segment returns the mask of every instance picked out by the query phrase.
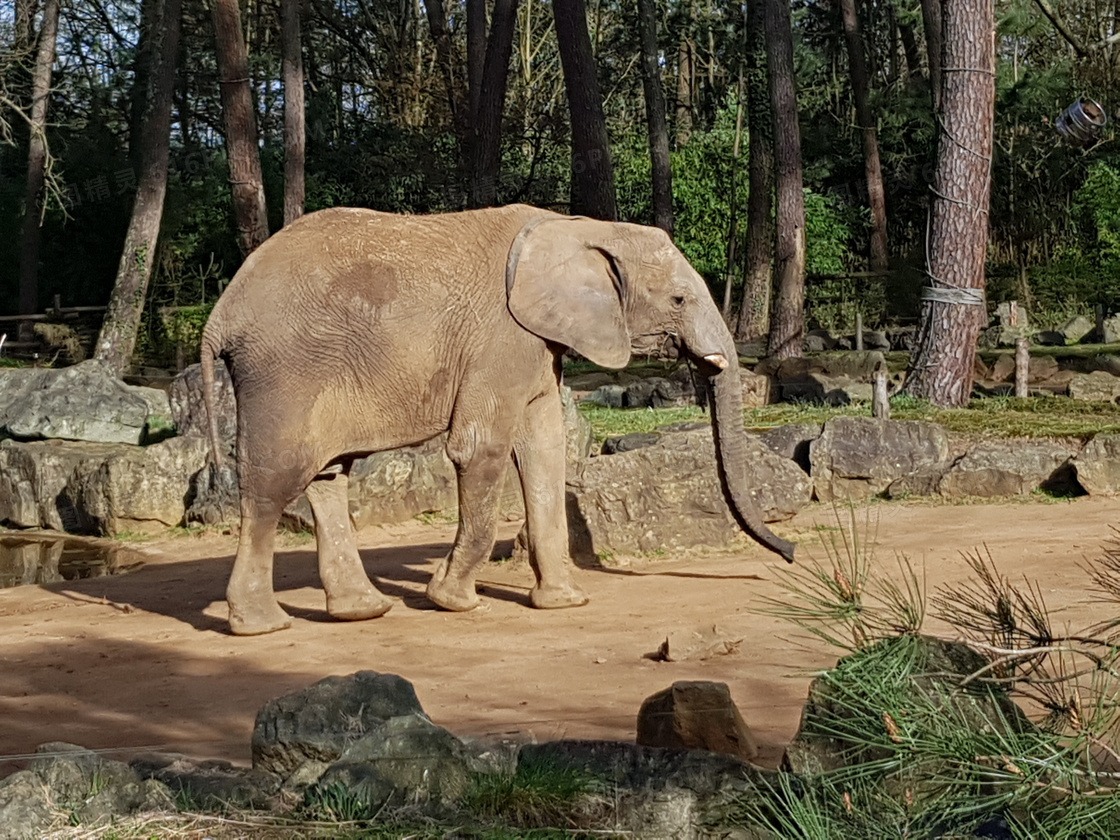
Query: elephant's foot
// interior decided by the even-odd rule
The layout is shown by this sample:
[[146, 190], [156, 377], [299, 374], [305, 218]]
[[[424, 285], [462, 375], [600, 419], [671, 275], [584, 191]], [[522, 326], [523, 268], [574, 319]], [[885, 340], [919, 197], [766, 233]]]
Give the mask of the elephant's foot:
[[465, 582], [460, 579], [448, 579], [447, 575], [448, 563], [446, 560], [434, 574], [426, 590], [427, 597], [438, 606], [451, 611], [462, 612], [468, 611], [478, 607], [481, 601], [475, 591], [473, 579]]
[[539, 609], [557, 609], [583, 606], [589, 602], [589, 597], [575, 584], [569, 582], [562, 585], [545, 586], [539, 585], [531, 589], [530, 598], [532, 606]]
[[291, 626], [291, 617], [273, 600], [270, 604], [249, 606], [229, 604], [229, 618], [230, 630], [235, 635], [260, 635], [286, 629]]
[[348, 621], [372, 619], [386, 614], [398, 600], [385, 595], [371, 585], [367, 587], [348, 592], [327, 594], [327, 611], [333, 618]]

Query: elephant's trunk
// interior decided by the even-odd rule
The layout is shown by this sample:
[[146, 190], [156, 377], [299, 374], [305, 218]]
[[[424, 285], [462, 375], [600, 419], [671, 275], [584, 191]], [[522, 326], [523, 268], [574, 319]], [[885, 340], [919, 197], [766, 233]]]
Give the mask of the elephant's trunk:
[[774, 534], [765, 524], [752, 498], [748, 481], [747, 439], [743, 424], [742, 396], [738, 357], [734, 342], [715, 306], [704, 306], [697, 322], [681, 336], [687, 350], [703, 371], [711, 372], [709, 378], [714, 437], [720, 478], [728, 504], [741, 527], [763, 546], [793, 562], [795, 545]]
[[743, 423], [741, 386], [737, 354], [732, 345], [727, 367], [709, 379], [714, 434], [720, 478], [729, 506], [742, 527], [758, 542], [791, 562], [794, 558], [794, 544], [774, 534], [764, 523], [751, 495], [747, 477], [747, 441]]

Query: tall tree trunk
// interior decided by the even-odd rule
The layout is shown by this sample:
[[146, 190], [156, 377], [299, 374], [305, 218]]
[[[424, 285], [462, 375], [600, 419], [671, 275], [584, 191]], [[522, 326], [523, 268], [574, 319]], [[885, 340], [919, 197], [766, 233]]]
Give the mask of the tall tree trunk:
[[953, 407], [966, 405], [971, 395], [976, 342], [985, 314], [984, 298], [995, 88], [994, 13], [992, 0], [942, 0], [945, 67], [956, 72], [943, 73], [937, 159], [930, 212], [928, 254], [931, 288], [924, 291], [918, 340], [908, 373], [906, 389], [913, 396], [928, 399], [937, 406]]
[[740, 63], [737, 91], [736, 121], [729, 178], [729, 196], [728, 236], [726, 254], [724, 297], [721, 313], [725, 323], [730, 323], [730, 317], [737, 255], [738, 235], [738, 175], [742, 133], [745, 108], [744, 67]]
[[774, 174], [773, 122], [769, 93], [769, 76], [766, 59], [764, 17], [760, 0], [750, 0], [746, 10], [745, 56], [747, 80], [747, 107], [749, 130], [749, 186], [747, 216], [747, 236], [743, 296], [735, 333], [737, 341], [755, 341], [765, 338], [769, 333], [772, 290], [772, 265], [774, 250], [773, 204]]
[[95, 357], [107, 364], [117, 376], [123, 376], [127, 370], [134, 350], [157, 246], [168, 176], [172, 103], [175, 81], [183, 0], [144, 0], [154, 8], [145, 11], [146, 22], [152, 27], [140, 36], [149, 40], [151, 50], [140, 52], [138, 59], [150, 62], [145, 74], [150, 79], [143, 114], [139, 154], [141, 165], [137, 191], [114, 286], [97, 344]]
[[876, 122], [872, 114], [869, 98], [869, 77], [866, 62], [864, 41], [859, 27], [856, 0], [840, 0], [841, 8], [849, 61], [850, 74], [858, 124], [861, 135], [865, 162], [865, 168], [871, 216], [870, 267], [873, 272], [885, 272], [888, 267], [886, 202], [877, 136]]
[[913, 26], [909, 22], [899, 21], [899, 32], [906, 61], [908, 78], [911, 82], [920, 76], [921, 68], [920, 53]]
[[637, 0], [639, 32], [641, 43], [642, 74], [651, 162], [654, 224], [672, 236], [674, 225], [672, 178], [665, 99], [663, 93], [657, 34], [657, 0]]
[[478, 109], [473, 122], [473, 170], [471, 180], [471, 207], [486, 207], [497, 205], [497, 187], [501, 157], [501, 128], [508, 82], [508, 74], [517, 10], [517, 0], [495, 0], [478, 99]]
[[778, 358], [801, 356], [803, 350], [806, 247], [801, 147], [794, 70], [790, 5], [784, 0], [765, 0], [764, 10], [771, 100], [775, 138], [775, 159], [776, 225], [774, 274], [777, 289], [769, 339], [769, 354]]
[[244, 258], [269, 237], [267, 212], [259, 154], [256, 116], [249, 76], [247, 50], [242, 30], [238, 0], [210, 0], [215, 36], [226, 144], [234, 213], [238, 230], [238, 244]]
[[32, 314], [38, 309], [38, 267], [47, 159], [46, 125], [60, 9], [60, 0], [45, 0], [31, 82], [30, 134], [22, 235], [19, 290], [19, 314]]
[[487, 48], [486, 9], [485, 0], [465, 0], [466, 9], [467, 51], [467, 68], [470, 120], [473, 125], [478, 117]]
[[920, 0], [921, 8], [926, 39], [931, 95], [934, 112], [939, 113], [941, 109], [942, 81], [942, 67], [944, 44], [944, 30], [942, 18], [943, 0]]
[[291, 224], [303, 214], [305, 201], [305, 151], [306, 139], [301, 26], [301, 0], [280, 0], [282, 51], [282, 68], [284, 99], [284, 192], [283, 225]]
[[692, 116], [693, 96], [692, 78], [693, 74], [693, 47], [690, 40], [692, 17], [693, 13], [691, 3], [688, 21], [688, 27], [682, 36], [678, 46], [677, 73], [675, 142], [678, 148], [686, 145], [691, 135], [693, 122]]
[[437, 63], [443, 81], [453, 128], [460, 142], [464, 159], [466, 159], [467, 137], [472, 116], [469, 110], [468, 93], [463, 79], [460, 63], [448, 28], [446, 11], [443, 0], [425, 0], [425, 7], [431, 36], [436, 48]]
[[557, 36], [569, 106], [572, 138], [572, 170], [571, 213], [607, 220], [617, 220], [616, 195], [612, 161], [603, 108], [603, 102], [597, 77], [584, 0], [552, 0]]

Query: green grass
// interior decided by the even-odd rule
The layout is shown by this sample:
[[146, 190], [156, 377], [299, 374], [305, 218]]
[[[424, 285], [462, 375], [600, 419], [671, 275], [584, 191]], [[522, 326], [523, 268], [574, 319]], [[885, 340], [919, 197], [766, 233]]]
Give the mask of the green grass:
[[600, 443], [609, 437], [638, 432], [649, 432], [668, 424], [690, 421], [705, 421], [709, 419], [707, 412], [696, 406], [664, 408], [634, 408], [630, 409], [610, 408], [581, 402], [579, 408], [584, 417], [590, 422], [595, 440]]

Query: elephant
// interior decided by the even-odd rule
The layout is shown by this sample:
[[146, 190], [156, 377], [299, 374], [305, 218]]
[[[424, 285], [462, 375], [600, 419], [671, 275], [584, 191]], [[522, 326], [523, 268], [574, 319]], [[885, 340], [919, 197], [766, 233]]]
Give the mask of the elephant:
[[314, 516], [319, 570], [329, 614], [341, 620], [382, 616], [395, 602], [372, 584], [363, 568], [348, 516], [347, 475], [352, 460], [372, 452], [413, 445], [447, 432], [446, 450], [458, 477], [459, 525], [452, 549], [427, 584], [427, 597], [441, 608], [463, 612], [479, 604], [474, 578], [494, 546], [498, 498], [511, 455], [519, 474], [526, 511], [529, 557], [537, 581], [529, 596], [536, 608], [575, 607], [589, 600], [572, 579], [565, 508], [565, 452], [560, 393], [562, 355], [570, 349], [603, 368], [624, 368], [632, 354], [669, 343], [708, 376], [721, 479], [735, 519], [761, 544], [792, 562], [794, 546], [765, 527], [750, 497], [737, 350], [706, 285], [665, 233], [657, 228], [574, 217], [524, 205], [432, 215], [399, 215], [349, 207], [316, 211], [277, 232], [249, 256], [214, 306], [201, 340], [201, 371], [214, 463], [221, 461], [213, 399], [215, 363], [222, 358], [229, 368], [236, 396], [236, 466], [241, 522], [238, 547], [227, 590], [230, 630], [237, 635], [261, 634], [289, 627], [290, 619], [275, 598], [272, 577], [275, 531], [283, 509], [305, 492]]

